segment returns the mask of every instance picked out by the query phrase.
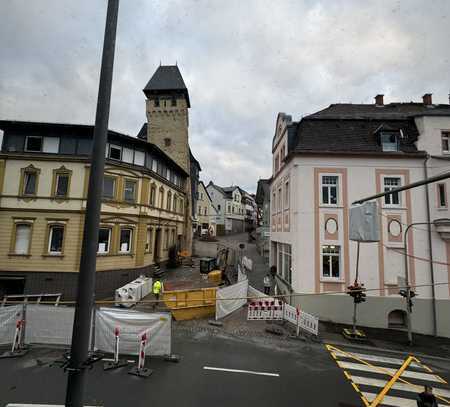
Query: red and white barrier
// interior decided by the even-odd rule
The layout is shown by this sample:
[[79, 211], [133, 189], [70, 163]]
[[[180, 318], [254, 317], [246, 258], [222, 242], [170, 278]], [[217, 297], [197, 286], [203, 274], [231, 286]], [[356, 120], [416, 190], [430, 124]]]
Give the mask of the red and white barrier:
[[13, 353], [17, 351], [22, 348], [23, 329], [25, 321], [26, 320], [20, 319], [19, 319], [16, 324], [16, 328], [15, 330], [13, 339], [11, 352]]
[[145, 356], [148, 339], [147, 334], [148, 330], [142, 332], [138, 335], [139, 345], [138, 364], [129, 371], [129, 373], [140, 377], [146, 377], [150, 376], [153, 372], [151, 369], [145, 368]]
[[250, 302], [248, 305], [248, 311], [247, 320], [283, 320], [283, 304], [281, 300], [276, 300], [272, 298], [261, 300]]
[[318, 335], [318, 325], [319, 321], [318, 318], [312, 315], [281, 301], [282, 300], [270, 298], [268, 299], [264, 299], [251, 301], [248, 305], [248, 311], [247, 320], [285, 320], [295, 325], [297, 331], [297, 335], [299, 335], [299, 330], [301, 329], [310, 333], [316, 336]]

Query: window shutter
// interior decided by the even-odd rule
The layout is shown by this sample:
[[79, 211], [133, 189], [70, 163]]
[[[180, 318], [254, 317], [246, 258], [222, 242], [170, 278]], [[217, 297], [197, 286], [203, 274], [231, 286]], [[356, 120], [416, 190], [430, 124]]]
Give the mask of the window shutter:
[[17, 225], [16, 228], [16, 232], [15, 253], [18, 254], [28, 254], [28, 251], [31, 231], [31, 227], [28, 225]]

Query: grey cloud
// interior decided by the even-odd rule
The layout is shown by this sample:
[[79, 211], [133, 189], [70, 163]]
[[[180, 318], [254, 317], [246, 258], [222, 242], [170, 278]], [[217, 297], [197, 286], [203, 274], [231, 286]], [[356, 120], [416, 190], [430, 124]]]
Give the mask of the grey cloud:
[[[146, 118], [143, 87], [160, 62], [167, 64], [178, 62], [191, 96], [190, 136], [192, 148], [203, 168], [202, 178], [206, 181], [212, 178], [220, 184], [239, 184], [251, 191], [255, 189], [257, 178], [271, 176], [271, 144], [276, 116], [279, 111], [292, 114], [295, 119], [336, 102], [370, 102], [376, 93], [385, 93], [387, 100], [418, 100], [424, 92], [433, 92], [435, 101], [446, 102], [449, 89], [450, 58], [447, 49], [450, 36], [450, 4], [447, 0], [371, 1], [348, 0], [270, 1], [265, 0], [231, 1], [172, 1], [122, 0], [120, 7], [110, 125], [114, 129], [135, 135]], [[2, 60], [0, 67], [0, 118], [90, 123], [94, 120], [106, 2], [58, 0], [10, 0], [0, 3], [0, 14], [7, 17], [0, 26], [0, 45]]]

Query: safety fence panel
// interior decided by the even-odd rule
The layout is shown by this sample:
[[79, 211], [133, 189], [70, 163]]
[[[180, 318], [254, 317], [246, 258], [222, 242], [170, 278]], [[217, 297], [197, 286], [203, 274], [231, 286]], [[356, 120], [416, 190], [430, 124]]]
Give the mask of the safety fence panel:
[[69, 307], [58, 307], [46, 305], [36, 305], [28, 304], [26, 308], [25, 343], [57, 344], [66, 345], [71, 345], [73, 324], [75, 308]]
[[216, 320], [220, 319], [226, 316], [245, 305], [247, 301], [246, 299], [248, 290], [248, 281], [249, 280], [245, 279], [233, 285], [228, 286], [224, 288], [218, 289], [216, 293]]
[[317, 336], [318, 334], [319, 319], [316, 317], [310, 314], [300, 310], [299, 317], [300, 318], [299, 323], [299, 327], [304, 330], [312, 334]]
[[283, 304], [281, 300], [276, 300], [272, 298], [266, 299], [253, 301], [248, 304], [247, 320], [283, 320]]
[[289, 304], [285, 303], [283, 313], [284, 311], [284, 319], [291, 323], [295, 325], [297, 325], [298, 321], [298, 310], [294, 307]]
[[138, 355], [140, 343], [140, 335], [145, 331], [148, 337], [146, 348], [146, 352], [150, 355], [157, 355], [159, 356], [171, 354], [171, 313], [147, 313], [125, 309], [109, 308], [101, 308], [96, 312], [95, 333], [95, 348], [102, 351], [110, 353], [114, 353], [115, 338], [114, 331], [118, 327], [120, 336], [120, 354], [134, 355]]
[[3, 345], [12, 343], [15, 330], [16, 326], [18, 320], [22, 319], [22, 305], [15, 305], [17, 306], [0, 307], [0, 345]]

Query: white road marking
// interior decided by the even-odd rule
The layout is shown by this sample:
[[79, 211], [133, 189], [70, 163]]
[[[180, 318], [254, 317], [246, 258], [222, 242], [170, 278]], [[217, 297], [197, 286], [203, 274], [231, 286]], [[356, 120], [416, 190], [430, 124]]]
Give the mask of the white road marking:
[[238, 373], [242, 373], [258, 375], [267, 376], [278, 377], [281, 376], [277, 373], [260, 372], [254, 371], [245, 370], [233, 369], [221, 368], [205, 366], [202, 368], [205, 370], [223, 371], [228, 372]]
[[[381, 356], [364, 354], [351, 352], [346, 353], [353, 355], [362, 360], [373, 362], [377, 362], [381, 363], [392, 364], [401, 366], [404, 362], [404, 360], [396, 358], [384, 357]], [[338, 357], [341, 358], [351, 358], [351, 356], [347, 356], [347, 354], [336, 350], [332, 352]], [[409, 366], [422, 367], [418, 363], [412, 362]]]
[[[409, 399], [397, 397], [389, 396], [385, 396], [382, 401], [382, 405], [400, 407], [417, 407], [417, 401], [414, 399]], [[373, 401], [377, 395], [378, 394], [363, 392], [362, 394], [366, 397], [369, 402]], [[448, 407], [448, 405], [438, 404], [438, 407]]]
[[[395, 369], [383, 367], [369, 366], [364, 364], [342, 361], [336, 361], [340, 368], [360, 371], [364, 371], [372, 373], [384, 374], [394, 376], [397, 370]], [[442, 380], [438, 376], [431, 374], [412, 371], [407, 370], [402, 373], [401, 377], [406, 377], [423, 380], [442, 383]]]
[[[351, 376], [351, 380], [355, 383], [360, 385], [364, 385], [377, 387], [384, 388], [388, 380], [383, 380], [367, 377], [355, 376]], [[424, 386], [422, 385], [408, 384], [399, 382], [395, 382], [391, 389], [401, 390], [402, 391], [413, 392], [417, 394], [424, 390]], [[450, 398], [450, 392], [449, 390], [433, 387], [433, 393], [446, 398]]]

